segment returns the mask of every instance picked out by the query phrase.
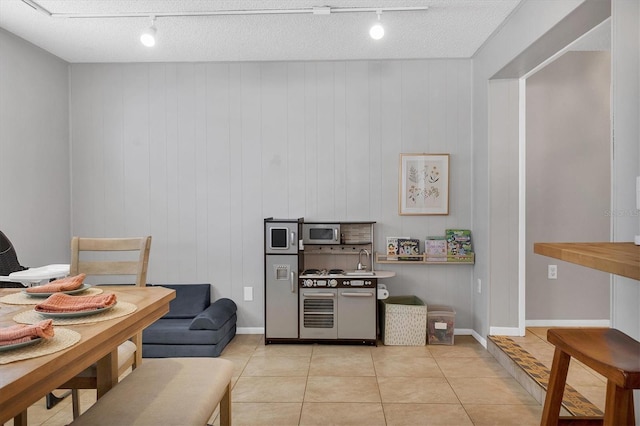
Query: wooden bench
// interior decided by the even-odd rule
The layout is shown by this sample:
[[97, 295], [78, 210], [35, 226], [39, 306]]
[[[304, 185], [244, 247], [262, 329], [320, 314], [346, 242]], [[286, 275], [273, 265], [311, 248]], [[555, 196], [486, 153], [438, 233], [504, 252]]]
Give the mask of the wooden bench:
[[162, 358], [160, 359], [147, 359], [74, 421], [72, 425], [89, 425], [93, 426], [106, 425], [206, 425], [217, 407], [220, 403], [220, 426], [231, 425], [231, 380], [234, 367], [232, 361], [216, 358]]

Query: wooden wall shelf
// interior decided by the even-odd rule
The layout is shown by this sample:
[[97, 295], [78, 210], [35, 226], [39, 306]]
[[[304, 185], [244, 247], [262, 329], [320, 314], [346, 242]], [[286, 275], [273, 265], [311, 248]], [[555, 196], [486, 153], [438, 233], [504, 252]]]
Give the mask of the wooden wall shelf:
[[446, 261], [430, 261], [426, 259], [426, 255], [424, 254], [413, 256], [402, 255], [406, 258], [409, 257], [413, 260], [408, 260], [390, 259], [390, 256], [380, 254], [376, 252], [376, 263], [385, 264], [419, 264], [426, 265], [424, 264], [461, 265], [475, 264], [475, 254], [463, 257], [459, 257]]

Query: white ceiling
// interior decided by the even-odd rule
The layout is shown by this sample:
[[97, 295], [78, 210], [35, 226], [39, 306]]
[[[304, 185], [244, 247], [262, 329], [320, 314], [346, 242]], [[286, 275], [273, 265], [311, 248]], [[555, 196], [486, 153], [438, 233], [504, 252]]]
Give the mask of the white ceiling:
[[157, 17], [158, 43], [153, 49], [142, 46], [138, 39], [141, 32], [151, 24], [147, 17], [125, 18], [75, 18], [51, 17], [37, 11], [20, 0], [0, 0], [0, 26], [65, 60], [74, 63], [92, 62], [241, 61], [398, 59], [445, 58], [470, 58], [513, 11], [522, 0], [34, 0], [51, 13], [114, 14], [122, 13], [193, 12], [229, 10], [312, 8], [316, 6], [347, 7], [374, 7], [429, 6], [427, 11], [399, 12], [383, 12], [381, 19], [387, 33], [381, 41], [373, 41], [367, 31], [377, 18], [375, 12], [349, 13], [280, 15]]

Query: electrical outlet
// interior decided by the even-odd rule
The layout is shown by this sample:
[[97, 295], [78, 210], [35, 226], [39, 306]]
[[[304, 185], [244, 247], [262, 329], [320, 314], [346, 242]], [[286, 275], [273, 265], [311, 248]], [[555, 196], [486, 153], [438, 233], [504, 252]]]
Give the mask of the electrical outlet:
[[478, 278], [477, 281], [477, 293], [480, 294], [482, 289], [482, 282], [480, 278]]
[[253, 287], [244, 287], [244, 301], [253, 301]]
[[557, 279], [557, 273], [558, 273], [557, 269], [557, 265], [548, 265], [548, 279], [553, 279], [553, 280]]

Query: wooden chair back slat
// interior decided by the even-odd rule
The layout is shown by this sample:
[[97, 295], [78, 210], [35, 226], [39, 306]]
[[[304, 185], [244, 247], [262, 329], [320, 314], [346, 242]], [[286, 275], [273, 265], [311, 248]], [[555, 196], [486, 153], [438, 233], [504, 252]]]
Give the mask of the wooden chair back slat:
[[[151, 236], [144, 237], [124, 238], [99, 238], [73, 237], [71, 244], [71, 255], [70, 274], [75, 275], [82, 273], [89, 275], [136, 275], [135, 285], [143, 287], [146, 286], [146, 279], [148, 268], [149, 256], [151, 241]], [[118, 261], [110, 260], [81, 260], [82, 253], [95, 252], [134, 252], [139, 251], [138, 261], [122, 260]]]

